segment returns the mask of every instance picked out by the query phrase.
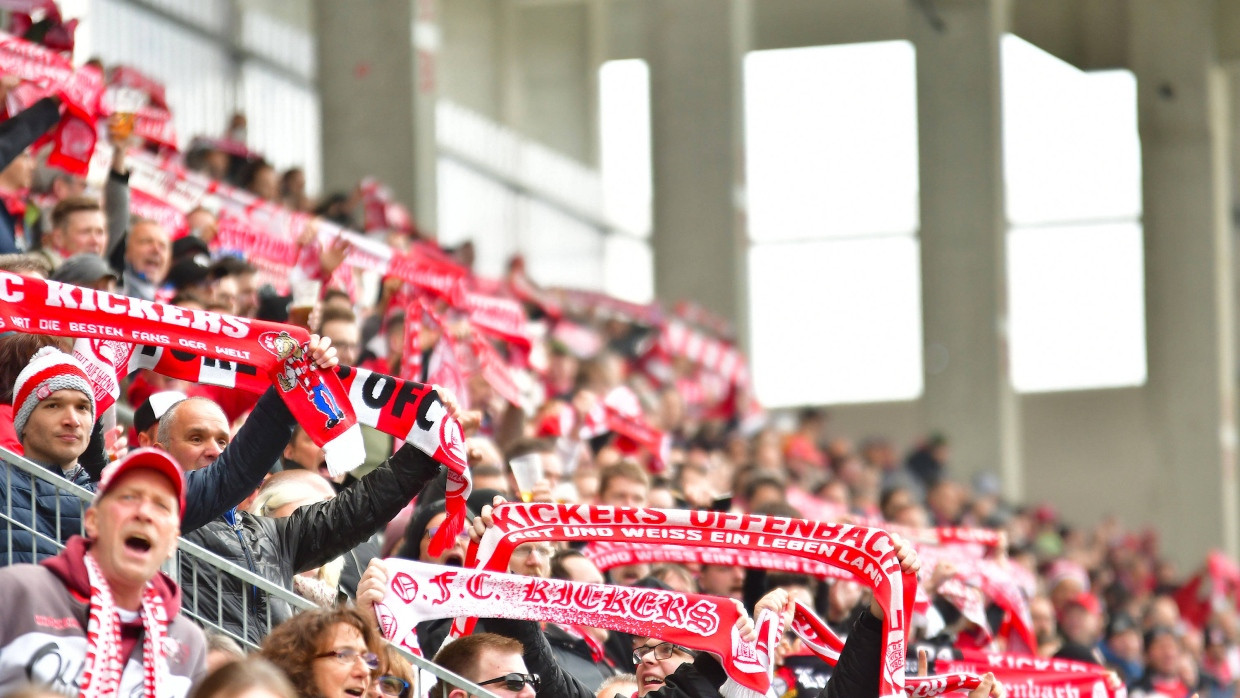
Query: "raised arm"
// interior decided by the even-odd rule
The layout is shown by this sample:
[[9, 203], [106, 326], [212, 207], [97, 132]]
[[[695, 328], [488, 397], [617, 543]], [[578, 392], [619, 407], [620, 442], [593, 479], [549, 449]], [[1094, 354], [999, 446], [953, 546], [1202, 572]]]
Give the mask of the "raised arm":
[[[211, 465], [187, 474], [186, 509], [182, 517], [181, 529], [184, 534], [204, 525], [237, 505], [260, 485], [265, 475], [277, 461], [290, 440], [296, 421], [274, 386], [265, 391], [235, 437]], [[308, 348], [316, 365], [325, 370], [334, 370], [339, 361], [329, 339], [311, 335]]]
[[186, 474], [186, 508], [182, 517], [181, 534], [188, 533], [210, 522], [238, 504], [262, 483], [264, 477], [277, 461], [291, 437], [296, 421], [273, 386], [265, 391], [235, 437], [211, 465]]
[[58, 97], [46, 97], [0, 124], [0, 169], [7, 167], [18, 155], [58, 123], [60, 118]]
[[439, 472], [440, 464], [411, 444], [406, 443], [391, 458], [330, 500], [298, 507], [289, 517], [276, 520], [280, 542], [286, 549], [286, 559], [293, 560], [293, 572], [300, 572], [318, 567], [355, 547], [393, 519]]

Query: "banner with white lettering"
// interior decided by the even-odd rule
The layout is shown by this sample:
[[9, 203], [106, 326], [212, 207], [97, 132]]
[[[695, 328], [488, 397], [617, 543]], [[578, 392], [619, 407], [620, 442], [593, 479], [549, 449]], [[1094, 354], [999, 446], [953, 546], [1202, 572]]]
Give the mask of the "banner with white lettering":
[[1127, 698], [1126, 688], [1115, 674], [1104, 667], [1079, 661], [968, 650], [962, 650], [962, 660], [935, 660], [936, 670], [946, 672], [992, 673], [1003, 683], [1009, 698]]
[[[521, 543], [534, 540], [567, 541], [580, 540], [716, 546], [727, 548], [766, 548], [819, 561], [846, 571], [872, 591], [885, 613], [883, 660], [881, 664], [880, 697], [903, 695], [906, 638], [916, 589], [916, 578], [902, 573], [891, 536], [881, 529], [781, 517], [700, 510], [676, 510], [560, 504], [506, 502], [493, 510], [494, 524], [477, 544], [471, 544], [470, 559], [479, 569], [506, 570], [514, 548]], [[465, 626], [458, 623], [458, 633]]]
[[[305, 330], [296, 327], [162, 304], [53, 281], [0, 272], [0, 329], [97, 340], [99, 356], [114, 348], [98, 340], [138, 343], [187, 350], [218, 359], [234, 359], [255, 366], [279, 387], [281, 396], [298, 421], [315, 442], [323, 447], [329, 467], [343, 473], [361, 464], [364, 453], [356, 420], [342, 384], [333, 372], [318, 371], [305, 348], [309, 338]], [[90, 362], [88, 370], [99, 371], [99, 363]], [[114, 355], [105, 358], [110, 362], [121, 359]]]
[[758, 642], [744, 642], [736, 625], [742, 613], [735, 600], [659, 589], [615, 586], [448, 567], [394, 558], [385, 559], [390, 579], [383, 601], [374, 607], [385, 637], [405, 647], [416, 647], [416, 625], [424, 621], [465, 616], [545, 621], [608, 629], [643, 637], [653, 637], [716, 656], [734, 685], [720, 690], [726, 696], [764, 696], [769, 688], [774, 644], [781, 632], [775, 615], [768, 612], [758, 618]]
[[735, 566], [813, 576], [818, 578], [852, 580], [854, 575], [845, 570], [837, 568], [820, 561], [796, 555], [782, 554], [773, 550], [754, 548], [728, 548], [688, 545], [594, 541], [583, 547], [582, 552], [602, 573], [616, 567], [638, 564], [659, 564], [666, 563]]

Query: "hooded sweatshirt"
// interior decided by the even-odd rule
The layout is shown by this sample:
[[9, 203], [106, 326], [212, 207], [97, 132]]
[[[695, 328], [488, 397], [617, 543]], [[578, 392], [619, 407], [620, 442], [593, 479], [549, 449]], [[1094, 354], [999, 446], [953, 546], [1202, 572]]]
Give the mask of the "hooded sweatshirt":
[[[89, 612], [90, 587], [84, 559], [89, 544], [81, 536], [73, 536], [60, 554], [37, 565], [23, 564], [0, 568], [0, 596], [5, 610], [0, 615], [0, 696], [32, 681], [63, 693], [78, 695], [86, 656], [86, 630]], [[152, 581], [163, 600], [170, 619], [163, 650], [169, 669], [167, 695], [179, 698], [187, 694], [193, 682], [205, 672], [206, 642], [201, 630], [180, 613], [180, 590], [169, 577], [160, 572]], [[119, 695], [141, 695], [144, 676], [141, 619], [122, 624], [122, 654], [128, 658], [121, 681]]]

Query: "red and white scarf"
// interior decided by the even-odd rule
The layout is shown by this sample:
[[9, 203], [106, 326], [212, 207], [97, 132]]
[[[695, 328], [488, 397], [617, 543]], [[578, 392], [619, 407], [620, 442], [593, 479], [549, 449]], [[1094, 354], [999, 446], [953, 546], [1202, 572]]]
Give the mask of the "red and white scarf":
[[1077, 661], [971, 650], [960, 650], [963, 656], [961, 660], [936, 660], [936, 668], [946, 672], [992, 673], [1006, 687], [1008, 695], [1047, 695], [1053, 689], [1056, 695], [1070, 695], [1063, 689], [1072, 689], [1079, 695], [1104, 696], [1111, 698], [1125, 698], [1127, 694], [1122, 682], [1115, 681], [1115, 688], [1111, 684], [1113, 680], [1112, 672], [1101, 666]]
[[728, 548], [699, 546], [700, 541], [692, 541], [694, 545], [599, 541], [590, 543], [581, 551], [602, 573], [617, 567], [644, 563], [653, 564], [668, 563], [729, 566], [785, 572], [822, 578], [849, 580], [855, 579], [851, 573], [818, 560], [759, 548]]
[[[795, 609], [790, 629], [800, 638], [808, 649], [831, 666], [835, 666], [843, 649], [844, 643], [813, 610], [799, 602], [795, 602]], [[905, 676], [905, 690], [908, 695], [920, 698], [926, 698], [976, 688], [980, 683], [980, 678], [975, 673], [956, 671], [927, 676]]]
[[[891, 536], [884, 530], [851, 525], [726, 512], [508, 502], [493, 509], [494, 525], [483, 537], [480, 544], [470, 546], [470, 563], [481, 569], [506, 570], [514, 547], [527, 540], [573, 541], [578, 540], [622, 541], [713, 546], [731, 548], [768, 548], [819, 561], [848, 571], [854, 579], [869, 588], [884, 611], [884, 643], [879, 682], [881, 697], [903, 696], [906, 640], [916, 588], [916, 577], [902, 573]], [[453, 632], [464, 632], [465, 623], [456, 623]]]
[[735, 600], [664, 590], [578, 582], [441, 566], [395, 558], [384, 560], [391, 578], [384, 599], [374, 607], [385, 637], [403, 646], [416, 646], [416, 625], [422, 621], [466, 616], [545, 621], [607, 629], [643, 637], [652, 637], [716, 655], [729, 678], [720, 693], [733, 698], [759, 698], [769, 690], [774, 646], [782, 631], [774, 613], [764, 613], [757, 619], [758, 641], [749, 643], [742, 640], [735, 626], [742, 613]]
[[[337, 473], [346, 472], [361, 464], [364, 454], [360, 431], [340, 380], [332, 373], [318, 370], [305, 348], [309, 334], [297, 327], [168, 305], [53, 281], [0, 272], [0, 329], [84, 338], [101, 342], [96, 355], [110, 353], [113, 368], [128, 359], [126, 344], [133, 342], [187, 350], [217, 360], [241, 360], [259, 369], [270, 383], [278, 385], [286, 405], [315, 443], [323, 447], [327, 465]], [[88, 366], [91, 375], [106, 373], [99, 365]]]
[[[1033, 593], [1032, 585], [1034, 580], [1027, 570], [1004, 559], [982, 556], [975, 546], [953, 542], [944, 545], [920, 544], [916, 547], [925, 567], [932, 569], [942, 562], [949, 562], [956, 568], [957, 576], [962, 583], [977, 590], [1007, 612], [1007, 619], [1001, 628], [991, 628], [996, 637], [1006, 637], [1010, 647], [1023, 646], [1031, 651], [1037, 648], [1028, 601]], [[965, 529], [937, 529], [940, 531]]]
[[[400, 379], [363, 369], [340, 366], [332, 377], [339, 381], [347, 404], [359, 423], [376, 429], [413, 445], [448, 468], [447, 520], [430, 544], [433, 551], [452, 543], [465, 524], [466, 500], [472, 490], [460, 424], [447, 413], [433, 386]], [[247, 364], [201, 356], [195, 352], [150, 345], [137, 346], [117, 341], [77, 340], [75, 354], [87, 368], [101, 411], [114, 402], [119, 392], [117, 378], [145, 368], [171, 378], [259, 393], [272, 383], [258, 368]]]
[[[87, 698], [103, 698], [117, 695], [128, 658], [122, 655], [121, 619], [109, 586], [92, 553], [88, 551], [83, 557], [91, 590], [86, 653], [80, 687], [80, 695]], [[166, 658], [163, 653], [164, 641], [169, 620], [162, 598], [149, 580], [143, 590], [141, 606], [139, 613], [143, 624], [143, 647], [144, 695], [152, 698], [165, 695], [169, 672]]]

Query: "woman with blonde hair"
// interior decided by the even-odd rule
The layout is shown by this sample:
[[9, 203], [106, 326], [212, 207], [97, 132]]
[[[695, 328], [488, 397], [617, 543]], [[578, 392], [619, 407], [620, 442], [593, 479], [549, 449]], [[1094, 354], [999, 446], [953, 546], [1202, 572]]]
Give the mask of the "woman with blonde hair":
[[[327, 480], [315, 472], [307, 470], [285, 470], [274, 474], [263, 484], [249, 508], [252, 514], [277, 518], [287, 517], [300, 506], [327, 500], [335, 497], [335, 491]], [[339, 557], [318, 568], [295, 574], [293, 580], [293, 589], [297, 594], [323, 608], [329, 608], [335, 605], [338, 597], [338, 585], [345, 561], [343, 557]]]

